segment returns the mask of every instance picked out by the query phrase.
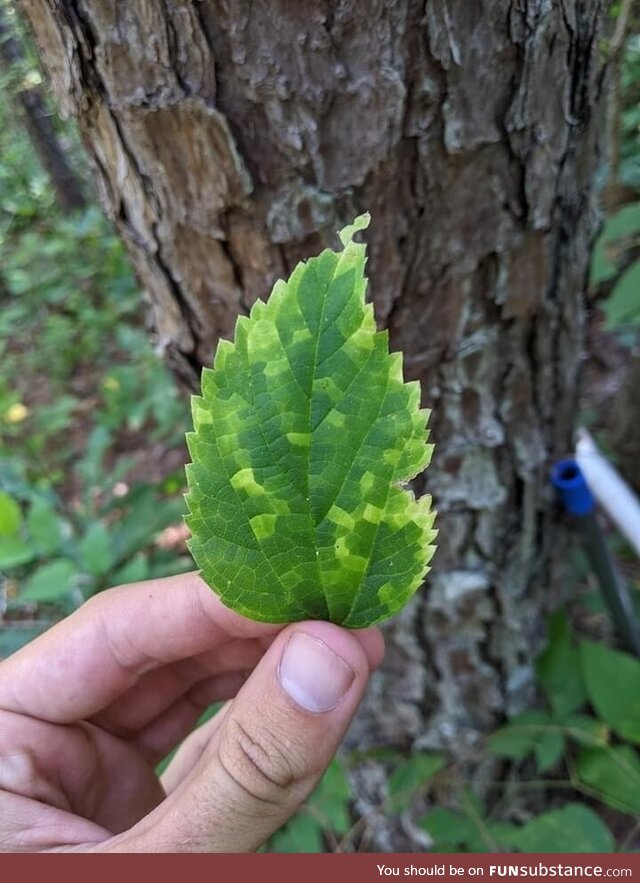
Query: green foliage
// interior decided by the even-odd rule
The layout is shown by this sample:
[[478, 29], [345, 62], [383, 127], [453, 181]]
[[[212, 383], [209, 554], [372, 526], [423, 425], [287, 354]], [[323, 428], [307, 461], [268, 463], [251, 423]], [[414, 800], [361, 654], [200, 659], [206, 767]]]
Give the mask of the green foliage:
[[351, 792], [343, 765], [339, 760], [334, 760], [317, 787], [300, 812], [285, 826], [270, 839], [266, 851], [277, 853], [316, 853], [325, 852], [327, 845], [335, 848], [341, 837], [347, 834], [352, 824], [349, 808]]
[[420, 753], [400, 761], [390, 775], [388, 783], [389, 801], [389, 809], [394, 812], [400, 812], [407, 809], [417, 794], [423, 791], [430, 783], [434, 776], [447, 766], [446, 756], [440, 754]]
[[17, 592], [8, 605], [13, 609], [26, 604], [54, 604], [66, 613], [97, 591], [122, 582], [143, 579], [162, 573], [177, 572], [188, 569], [190, 562], [186, 556], [171, 556], [159, 549], [149, 548], [156, 533], [164, 527], [177, 521], [184, 512], [181, 499], [165, 498], [159, 490], [142, 486], [117, 501], [117, 508], [112, 500], [103, 507], [81, 510], [74, 514], [61, 512], [45, 497], [37, 496], [27, 505], [24, 519], [16, 500], [3, 493], [0, 499], [9, 499], [21, 517], [12, 536], [0, 537], [0, 567], [10, 573], [17, 584]]
[[621, 327], [640, 324], [640, 261], [635, 261], [621, 276], [605, 304], [606, 327], [611, 330]]
[[[350, 808], [352, 797], [345, 769], [341, 761], [334, 760], [315, 791], [299, 813], [269, 841], [268, 851], [281, 853], [292, 852], [314, 852], [335, 851], [342, 839], [346, 839], [355, 830]], [[387, 815], [407, 811], [416, 797], [425, 792], [438, 772], [445, 768], [447, 761], [442, 754], [420, 753], [406, 757], [394, 751], [386, 751], [383, 758], [390, 762], [390, 775], [388, 785], [388, 797], [382, 809]]]
[[586, 697], [580, 669], [580, 661], [578, 647], [573, 638], [566, 616], [563, 612], [557, 612], [550, 620], [548, 634], [549, 638], [547, 647], [537, 660], [536, 669], [538, 678], [547, 699], [555, 714], [561, 716], [572, 713], [583, 705]]
[[608, 330], [625, 330], [640, 325], [640, 260], [628, 260], [627, 255], [633, 253], [640, 243], [640, 202], [634, 202], [625, 206], [607, 220], [594, 249], [591, 277], [592, 284], [596, 286], [614, 279], [615, 283], [603, 305]]
[[549, 853], [574, 853], [611, 852], [614, 848], [614, 840], [608, 828], [596, 813], [587, 806], [577, 803], [568, 803], [560, 809], [548, 811], [534, 818], [512, 835], [511, 842], [518, 851], [528, 853], [544, 852]]
[[26, 522], [27, 533], [35, 554], [44, 556], [54, 553], [60, 546], [63, 540], [63, 531], [61, 522], [53, 506], [44, 499], [36, 498], [29, 509]]
[[597, 284], [616, 276], [616, 264], [623, 251], [633, 242], [640, 232], [640, 202], [627, 205], [608, 218], [595, 245], [592, 269], [592, 283]]
[[[565, 614], [557, 613], [549, 620], [549, 640], [535, 667], [549, 708], [528, 711], [518, 715], [488, 738], [487, 747], [493, 755], [553, 777], [550, 781], [495, 783], [499, 789], [535, 786], [534, 794], [550, 784], [633, 817], [634, 830], [640, 816], [640, 755], [629, 743], [612, 744], [612, 733], [625, 740], [638, 743], [637, 698], [640, 691], [640, 663], [628, 655], [591, 642], [576, 642]], [[441, 807], [429, 811], [419, 822], [434, 841], [435, 851], [494, 851], [498, 849], [525, 852], [608, 852], [616, 849], [615, 839], [595, 808], [572, 800], [533, 815], [527, 822], [518, 824], [495, 817], [479, 799], [461, 788], [458, 795], [459, 810]], [[588, 714], [590, 706], [598, 716]]]
[[553, 721], [550, 715], [542, 711], [531, 711], [519, 715], [512, 719], [511, 723], [495, 732], [489, 739], [489, 747], [497, 756], [515, 760], [522, 760], [530, 754], [534, 754], [538, 771], [542, 772], [554, 766], [561, 756], [564, 748], [564, 740], [561, 728], [553, 726]]
[[13, 536], [17, 534], [22, 524], [22, 517], [19, 505], [8, 495], [4, 493], [0, 493], [0, 536]]
[[621, 738], [640, 745], [640, 661], [627, 654], [613, 650], [601, 644], [583, 641], [580, 646], [582, 666], [589, 699], [599, 715]]
[[[53, 192], [24, 131], [17, 124], [9, 99], [12, 89], [38, 76], [28, 49], [26, 68], [3, 78], [0, 99], [0, 612], [4, 612], [0, 658], [37, 633], [38, 627], [22, 628], [23, 617], [48, 622], [109, 585], [189, 569], [189, 557], [155, 545], [156, 536], [166, 527], [180, 521], [183, 511], [181, 476], [165, 479], [148, 454], [182, 448], [189, 407], [152, 346], [142, 320], [144, 313], [139, 293], [119, 240], [96, 205], [72, 216], [62, 216], [53, 197]], [[85, 169], [76, 133], [68, 126], [59, 128], [60, 137], [81, 173]], [[146, 459], [141, 469], [141, 450]]]
[[90, 525], [79, 541], [78, 546], [79, 560], [85, 571], [94, 577], [109, 572], [113, 562], [113, 545], [109, 531], [104, 522], [97, 521]]
[[65, 597], [73, 595], [79, 573], [78, 569], [71, 559], [60, 558], [39, 566], [24, 583], [24, 587], [21, 591], [20, 600], [24, 602], [54, 603]]
[[539, 814], [523, 825], [486, 820], [443, 808], [434, 809], [421, 819], [420, 825], [434, 841], [434, 852], [464, 852], [513, 851], [526, 853], [545, 852], [587, 853], [594, 852], [610, 852], [615, 849], [613, 836], [601, 818], [591, 808], [579, 803], [567, 803], [562, 807]]
[[426, 444], [426, 412], [419, 409], [419, 384], [403, 384], [401, 354], [389, 354], [387, 332], [377, 334], [372, 306], [365, 304], [365, 247], [350, 241], [354, 233], [368, 225], [367, 215], [342, 232], [343, 252], [328, 251], [297, 266], [288, 282], [278, 282], [268, 302], [257, 301], [248, 317], [238, 319], [234, 343], [220, 341], [213, 370], [203, 371], [202, 396], [193, 399], [194, 431], [188, 438], [193, 462], [188, 467], [191, 550], [203, 576], [227, 605], [252, 618], [273, 623], [318, 617], [360, 629], [397, 613], [421, 584], [433, 551], [433, 517], [428, 496], [417, 501], [403, 485], [428, 465], [432, 448]]
[[587, 694], [580, 649], [572, 634], [567, 618], [562, 611], [550, 618], [547, 646], [537, 660], [536, 669], [539, 681], [548, 703], [549, 710], [536, 710], [520, 714], [491, 736], [488, 742], [489, 747], [496, 756], [521, 761], [531, 755], [534, 759], [538, 773], [546, 772], [556, 767], [567, 749], [567, 741], [586, 746], [599, 745], [608, 735], [608, 728], [590, 716], [576, 713], [585, 705]]
[[629, 746], [623, 745], [615, 748], [607, 746], [583, 749], [577, 757], [576, 768], [579, 783], [585, 786], [604, 803], [623, 812], [640, 815], [640, 758], [635, 750]]
[[423, 816], [419, 823], [434, 841], [433, 852], [475, 852], [480, 853], [506, 848], [516, 827], [503, 823], [484, 823], [473, 817], [441, 807], [435, 809]]
[[636, 190], [640, 190], [640, 34], [632, 33], [627, 40], [622, 60], [621, 87], [620, 168], [620, 179], [623, 184]]

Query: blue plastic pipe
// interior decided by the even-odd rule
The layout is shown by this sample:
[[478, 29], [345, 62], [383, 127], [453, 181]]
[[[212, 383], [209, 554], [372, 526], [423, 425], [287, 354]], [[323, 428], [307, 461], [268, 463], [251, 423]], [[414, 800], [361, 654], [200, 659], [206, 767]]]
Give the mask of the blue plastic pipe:
[[610, 555], [603, 533], [598, 523], [595, 513], [596, 505], [595, 500], [575, 459], [563, 459], [554, 465], [551, 475], [552, 483], [558, 492], [566, 512], [574, 518], [581, 531], [586, 554], [597, 576], [605, 602], [611, 614], [621, 644], [628, 651], [640, 658], [640, 631], [631, 599]]

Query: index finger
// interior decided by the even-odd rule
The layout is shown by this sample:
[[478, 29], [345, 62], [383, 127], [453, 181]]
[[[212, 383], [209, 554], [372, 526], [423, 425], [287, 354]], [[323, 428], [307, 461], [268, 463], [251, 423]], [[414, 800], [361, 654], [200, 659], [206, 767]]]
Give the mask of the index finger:
[[163, 579], [146, 581], [109, 590], [96, 596], [65, 620], [0, 664], [0, 708], [36, 717], [53, 723], [66, 724], [92, 716], [111, 703], [135, 684], [141, 676], [152, 670], [215, 648], [232, 639], [262, 637], [277, 633], [283, 626], [253, 622], [227, 608], [195, 572]]

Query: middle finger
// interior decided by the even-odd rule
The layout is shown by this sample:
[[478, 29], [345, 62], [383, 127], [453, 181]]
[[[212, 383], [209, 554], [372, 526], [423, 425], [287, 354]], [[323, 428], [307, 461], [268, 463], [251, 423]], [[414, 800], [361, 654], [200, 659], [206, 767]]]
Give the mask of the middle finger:
[[236, 639], [214, 649], [152, 671], [141, 677], [137, 683], [108, 707], [91, 718], [91, 722], [113, 734], [125, 738], [130, 738], [154, 721], [199, 683], [215, 676], [253, 670], [273, 638], [269, 637], [264, 639]]

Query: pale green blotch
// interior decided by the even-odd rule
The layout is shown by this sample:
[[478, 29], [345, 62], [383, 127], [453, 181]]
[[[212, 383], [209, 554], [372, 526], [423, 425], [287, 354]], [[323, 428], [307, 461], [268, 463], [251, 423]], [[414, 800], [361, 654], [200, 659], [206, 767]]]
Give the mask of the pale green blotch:
[[270, 494], [268, 498], [269, 503], [269, 507], [277, 514], [291, 514], [291, 508], [286, 500], [281, 499]]
[[241, 469], [230, 478], [230, 482], [233, 488], [238, 491], [243, 491], [249, 496], [263, 495], [265, 492], [265, 488], [256, 481], [253, 469], [249, 467]]
[[389, 449], [382, 453], [382, 457], [385, 463], [391, 466], [395, 466], [401, 458], [402, 452], [393, 449]]
[[361, 361], [369, 355], [373, 347], [373, 334], [375, 331], [375, 322], [371, 313], [371, 321], [362, 326], [350, 337], [344, 343], [342, 350], [353, 362]]
[[327, 415], [325, 419], [326, 423], [330, 426], [336, 429], [340, 429], [346, 425], [347, 419], [345, 415], [338, 411], [332, 409]]
[[213, 416], [208, 408], [202, 404], [203, 401], [201, 397], [197, 396], [192, 396], [192, 410], [194, 422], [197, 425], [213, 424]]
[[351, 514], [343, 509], [336, 505], [333, 505], [326, 516], [327, 520], [346, 529], [348, 531], [352, 531], [355, 527], [355, 521]]
[[277, 383], [281, 379], [287, 379], [289, 375], [288, 367], [284, 361], [278, 361], [272, 357], [271, 360], [266, 363], [264, 370], [265, 376], [269, 379]]
[[306, 340], [310, 340], [312, 337], [311, 331], [305, 326], [298, 329], [294, 331], [292, 339], [294, 343], [298, 343]]
[[[217, 344], [215, 358], [214, 362], [215, 370], [223, 370], [230, 355], [234, 352], [235, 348], [232, 342], [222, 337]], [[206, 368], [204, 373], [210, 370]]]
[[311, 433], [301, 433], [287, 432], [286, 437], [291, 445], [299, 447], [309, 448], [311, 444]]
[[362, 518], [367, 521], [373, 524], [379, 524], [384, 510], [371, 504], [366, 504], [362, 513]]
[[368, 565], [368, 559], [356, 555], [341, 547], [337, 552], [337, 556], [340, 561], [342, 567], [347, 573], [347, 575], [351, 575], [355, 572], [361, 578], [365, 571]]
[[[221, 420], [218, 425], [217, 442], [218, 449], [222, 457], [230, 456], [236, 462], [239, 450], [238, 434], [236, 430], [236, 423], [232, 431], [228, 429], [228, 421], [225, 425]], [[245, 462], [241, 464], [237, 463], [239, 471], [241, 467], [251, 469], [249, 463]], [[224, 428], [224, 432], [219, 431]]]
[[278, 514], [264, 513], [250, 518], [250, 525], [257, 540], [267, 539], [266, 538], [274, 535]]
[[375, 484], [376, 480], [375, 474], [367, 471], [361, 476], [359, 484], [360, 484], [360, 489], [363, 495], [367, 495], [373, 488]]
[[263, 362], [268, 363], [279, 344], [279, 340], [276, 328], [268, 318], [259, 318], [249, 320], [249, 328], [247, 338], [247, 353], [250, 360], [256, 362]]

